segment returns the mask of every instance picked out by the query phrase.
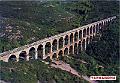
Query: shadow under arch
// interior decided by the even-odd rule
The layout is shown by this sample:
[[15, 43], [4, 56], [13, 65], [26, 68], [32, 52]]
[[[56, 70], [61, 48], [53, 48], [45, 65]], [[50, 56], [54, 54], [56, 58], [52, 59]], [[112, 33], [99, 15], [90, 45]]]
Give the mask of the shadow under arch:
[[61, 49], [58, 54], [59, 60], [62, 60], [63, 58], [63, 51]]
[[33, 47], [31, 47], [29, 51], [29, 60], [34, 59], [35, 59], [35, 48]]
[[26, 61], [27, 59], [27, 52], [26, 51], [22, 51], [19, 55], [19, 61]]
[[64, 51], [64, 55], [68, 55], [68, 48], [66, 47]]
[[10, 55], [9, 60], [8, 58], [8, 62], [12, 61], [13, 62], [17, 61], [17, 59], [15, 55]]

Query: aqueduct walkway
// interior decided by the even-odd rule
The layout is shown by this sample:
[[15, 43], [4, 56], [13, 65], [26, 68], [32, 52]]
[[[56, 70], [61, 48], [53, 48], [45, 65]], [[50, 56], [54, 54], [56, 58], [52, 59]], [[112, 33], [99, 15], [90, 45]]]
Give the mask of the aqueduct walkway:
[[[116, 18], [116, 16], [115, 16], [95, 22], [81, 27], [71, 30], [68, 31], [54, 36], [51, 36], [51, 37], [40, 40], [31, 44], [26, 45], [21, 47], [16, 48], [10, 51], [4, 52], [0, 54], [0, 60], [2, 60], [6, 62], [8, 62], [10, 60], [20, 61], [21, 60], [25, 60], [29, 61], [31, 59], [46, 59], [48, 57], [51, 59], [60, 58], [62, 56], [70, 54], [76, 54], [83, 50], [86, 50], [86, 45], [89, 44], [90, 40], [91, 42], [92, 40], [96, 35], [98, 33], [105, 28], [105, 25], [110, 24], [108, 23], [112, 21], [112, 20]], [[78, 50], [79, 49], [81, 50]]]

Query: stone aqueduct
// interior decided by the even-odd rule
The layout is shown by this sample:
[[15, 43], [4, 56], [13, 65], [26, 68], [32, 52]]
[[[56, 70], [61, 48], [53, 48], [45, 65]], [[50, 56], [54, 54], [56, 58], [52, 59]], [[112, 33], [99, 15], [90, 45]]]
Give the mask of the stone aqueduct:
[[0, 54], [0, 60], [2, 60], [6, 62], [10, 61], [8, 60], [13, 60], [17, 61], [21, 60], [25, 60], [29, 61], [31, 59], [37, 59], [41, 58], [42, 59], [46, 59], [48, 57], [51, 59], [61, 58], [59, 57], [70, 54], [76, 54], [83, 50], [86, 50], [86, 45], [89, 44], [90, 40], [91, 42], [92, 40], [97, 34], [101, 30], [105, 28], [105, 24], [106, 25], [111, 21], [117, 17], [115, 16], [95, 22], [81, 27], [71, 30], [68, 31], [54, 36], [51, 36], [51, 37], [40, 40], [31, 44], [26, 45], [21, 47], [16, 48], [11, 51], [4, 52]]

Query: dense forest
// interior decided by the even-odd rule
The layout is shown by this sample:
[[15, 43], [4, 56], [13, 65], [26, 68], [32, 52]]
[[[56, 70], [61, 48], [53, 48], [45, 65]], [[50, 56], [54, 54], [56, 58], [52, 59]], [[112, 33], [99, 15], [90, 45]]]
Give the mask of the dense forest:
[[[117, 1], [91, 1], [85, 0], [87, 1], [58, 1], [36, 2], [4, 2], [0, 2], [0, 12], [1, 18], [0, 16], [1, 21], [0, 28], [0, 52], [2, 52], [13, 49], [20, 46], [30, 43], [31, 43], [40, 39], [47, 37], [64, 32], [65, 31], [76, 28], [80, 26], [100, 20], [111, 16], [118, 15], [119, 13], [119, 2]], [[94, 75], [98, 75], [117, 76], [117, 80], [115, 81], [98, 81], [98, 83], [119, 83], [120, 76], [119, 73], [119, 20], [119, 16], [117, 16], [117, 19], [110, 23], [110, 24], [104, 27], [108, 28], [100, 33], [103, 35], [99, 38], [96, 37], [87, 47], [87, 50], [79, 53], [80, 54], [68, 55], [69, 57], [64, 56], [62, 59], [65, 62], [70, 64], [70, 66], [77, 70], [81, 75], [85, 75], [89, 76]], [[38, 79], [41, 83], [88, 83], [87, 81], [82, 78], [78, 78], [77, 76], [72, 75], [68, 72], [57, 69], [51, 68], [48, 63], [48, 65], [44, 64], [41, 60], [34, 60], [27, 62], [26, 61], [15, 63], [17, 62], [12, 62], [6, 63], [1, 61], [1, 68], [0, 72], [1, 80], [2, 80], [13, 83], [37, 83]], [[85, 63], [82, 62], [84, 61]]]

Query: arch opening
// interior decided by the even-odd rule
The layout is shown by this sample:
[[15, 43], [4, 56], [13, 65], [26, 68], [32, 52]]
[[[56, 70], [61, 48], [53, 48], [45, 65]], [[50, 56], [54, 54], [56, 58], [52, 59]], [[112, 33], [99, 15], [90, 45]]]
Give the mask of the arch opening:
[[91, 35], [90, 38], [90, 42], [92, 42], [93, 37]]
[[93, 33], [95, 33], [95, 24], [93, 27]]
[[82, 51], [85, 51], [85, 38], [82, 42]]
[[29, 57], [30, 61], [31, 59], [35, 59], [35, 48], [33, 47], [31, 47], [29, 51]]
[[15, 55], [11, 55], [8, 60], [8, 63], [10, 61], [15, 62], [13, 61], [17, 61], [17, 59]]
[[62, 36], [59, 40], [59, 49], [62, 48], [63, 48], [63, 38]]
[[78, 50], [77, 43], [75, 43], [74, 48], [74, 52], [77, 56], [78, 53]]
[[69, 53], [72, 54], [73, 54], [73, 46], [70, 46], [69, 49]]
[[52, 44], [52, 51], [56, 51], [57, 49], [57, 40], [55, 39]]
[[96, 27], [96, 31], [98, 34], [99, 30], [99, 25], [97, 23]]
[[90, 34], [94, 33], [93, 32], [93, 29], [91, 25], [90, 30]]
[[104, 26], [104, 22], [102, 21], [101, 25], [102, 24], [101, 26], [103, 27]]
[[84, 29], [83, 32], [83, 37], [86, 37], [86, 29]]
[[27, 55], [26, 51], [22, 51], [19, 55], [19, 61], [22, 61], [27, 59]]
[[45, 53], [46, 55], [50, 53], [51, 51], [51, 43], [49, 42], [47, 42], [45, 46]]
[[75, 32], [74, 39], [74, 41], [78, 41], [78, 32]]
[[64, 53], [66, 55], [68, 55], [68, 48], [65, 48]]
[[59, 60], [62, 60], [63, 58], [63, 51], [61, 49], [58, 54], [59, 56]]
[[82, 30], [80, 30], [79, 33], [79, 39], [82, 39]]
[[70, 44], [74, 43], [73, 42], [73, 33], [71, 33], [70, 36]]
[[89, 28], [87, 28], [87, 35], [89, 35]]
[[81, 46], [81, 41], [79, 41], [78, 46], [78, 53], [81, 53], [81, 49], [82, 51]]
[[65, 45], [68, 45], [68, 42], [69, 38], [67, 34], [65, 37]]
[[57, 54], [55, 52], [52, 57], [53, 60], [56, 60], [57, 58]]
[[38, 53], [38, 59], [43, 59], [43, 45], [39, 45], [37, 49]]
[[99, 32], [103, 31], [102, 30], [102, 23], [100, 23], [99, 26]]

